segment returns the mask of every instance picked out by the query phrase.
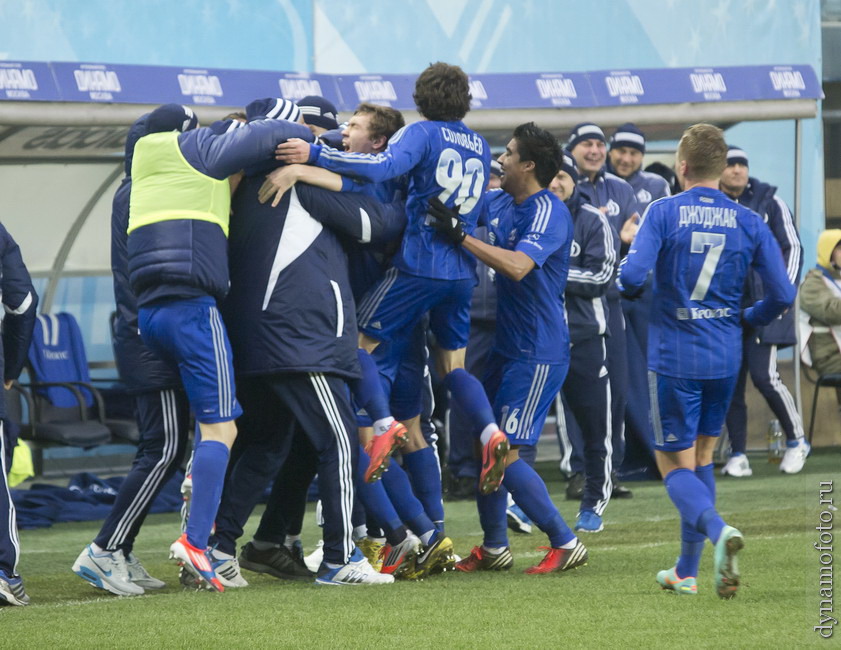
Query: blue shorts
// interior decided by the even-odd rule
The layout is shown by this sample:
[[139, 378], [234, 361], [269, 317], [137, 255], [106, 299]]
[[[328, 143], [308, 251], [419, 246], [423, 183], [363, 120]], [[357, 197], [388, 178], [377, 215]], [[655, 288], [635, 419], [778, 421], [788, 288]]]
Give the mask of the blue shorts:
[[430, 327], [440, 347], [446, 350], [455, 350], [467, 347], [470, 325], [470, 305], [475, 279], [449, 280], [432, 279], [410, 275], [391, 267], [383, 277], [366, 295], [359, 305], [357, 316], [359, 330], [379, 341], [389, 341], [409, 334], [426, 312], [430, 312]]
[[492, 351], [488, 359], [483, 384], [492, 403], [494, 412], [500, 427], [507, 435], [511, 444], [517, 446], [533, 446], [538, 442], [548, 412], [563, 384], [569, 367], [564, 364], [546, 364], [510, 359]]
[[737, 376], [721, 379], [711, 379], [703, 380], [675, 378], [648, 371], [652, 419], [655, 441], [655, 449], [670, 452], [682, 451], [691, 448], [699, 435], [718, 437], [723, 427], [737, 380]]
[[[419, 415], [423, 409], [424, 393], [428, 391], [429, 373], [426, 362], [428, 354], [426, 343], [426, 322], [418, 322], [410, 336], [383, 343], [378, 346], [371, 355], [377, 365], [383, 389], [389, 398], [391, 413], [397, 420], [404, 421]], [[364, 409], [357, 408], [357, 427], [372, 427], [372, 421]]]
[[195, 299], [170, 301], [140, 308], [138, 316], [139, 329], [144, 342], [165, 360], [177, 366], [191, 406], [198, 421], [206, 424], [231, 421], [241, 415], [242, 410], [236, 399], [231, 349], [224, 324], [219, 313], [214, 299], [209, 296]]

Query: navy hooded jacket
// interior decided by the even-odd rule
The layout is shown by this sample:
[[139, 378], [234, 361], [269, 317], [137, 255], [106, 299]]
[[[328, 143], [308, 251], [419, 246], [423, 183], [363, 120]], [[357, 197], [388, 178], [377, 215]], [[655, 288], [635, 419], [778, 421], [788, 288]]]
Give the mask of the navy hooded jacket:
[[337, 193], [301, 184], [286, 193], [276, 208], [257, 202], [257, 192], [264, 179], [259, 175], [243, 179], [233, 198], [230, 237], [231, 290], [221, 309], [232, 347], [236, 373], [243, 376], [292, 372], [324, 372], [348, 378], [358, 377], [356, 311], [348, 277], [348, 266], [345, 244], [351, 241], [374, 244], [391, 239], [406, 222], [403, 201], [386, 204], [358, 193]]

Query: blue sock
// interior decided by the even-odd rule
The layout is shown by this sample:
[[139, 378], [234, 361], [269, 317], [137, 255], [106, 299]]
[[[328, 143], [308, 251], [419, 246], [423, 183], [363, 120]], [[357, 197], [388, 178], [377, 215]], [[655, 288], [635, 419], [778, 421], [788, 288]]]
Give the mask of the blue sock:
[[467, 416], [473, 428], [472, 432], [475, 437], [479, 436], [484, 428], [496, 421], [492, 408], [482, 385], [475, 377], [460, 367], [452, 371], [445, 376], [444, 380], [446, 388], [451, 392], [452, 397]]
[[665, 477], [664, 482], [668, 494], [680, 513], [682, 518], [690, 523], [694, 522], [694, 526], [699, 532], [703, 533], [715, 544], [721, 531], [725, 524], [715, 509], [708, 489], [692, 470], [681, 468], [672, 471]]
[[209, 536], [216, 516], [220, 501], [229, 455], [229, 450], [224, 443], [211, 440], [207, 441], [203, 440], [196, 446], [192, 466], [192, 497], [186, 533], [188, 542], [200, 550], [207, 548]]
[[432, 447], [426, 447], [417, 451], [403, 454], [404, 469], [408, 473], [415, 495], [421, 502], [426, 513], [434, 523], [444, 521], [444, 511], [442, 497], [442, 487], [440, 469], [437, 458]]
[[435, 531], [436, 527], [425, 512], [422, 504], [414, 494], [407, 474], [396, 462], [392, 462], [389, 468], [383, 475], [381, 480], [389, 498], [401, 520], [419, 537], [430, 531]]
[[402, 522], [389, 498], [381, 481], [370, 483], [365, 482], [364, 473], [370, 461], [368, 455], [360, 445], [359, 460], [357, 467], [357, 479], [356, 483], [357, 493], [366, 513], [380, 529], [396, 530], [402, 526]]
[[677, 575], [681, 578], [692, 577], [697, 577], [702, 554], [706, 540], [706, 536], [698, 531], [694, 526], [682, 518], [681, 521], [681, 552], [675, 567]]
[[507, 466], [503, 480], [503, 484], [512, 494], [516, 502], [530, 519], [548, 536], [552, 547], [558, 548], [571, 541], [576, 537], [568, 526], [552, 501], [544, 482], [537, 472], [522, 459], [519, 459]]
[[508, 492], [501, 486], [498, 490], [488, 495], [483, 495], [477, 491], [477, 505], [481, 526], [484, 534], [483, 545], [489, 548], [500, 548], [509, 546], [507, 531], [507, 520], [506, 516], [507, 496]]
[[707, 488], [712, 504], [715, 505], [716, 501], [716, 486], [714, 474], [714, 466], [712, 462], [710, 464], [702, 466], [696, 466], [695, 470], [695, 474]]
[[349, 381], [349, 385], [358, 405], [365, 409], [372, 421], [379, 420], [390, 416], [390, 411], [387, 397], [382, 385], [377, 365], [369, 353], [360, 347], [357, 352], [362, 374], [361, 378]]

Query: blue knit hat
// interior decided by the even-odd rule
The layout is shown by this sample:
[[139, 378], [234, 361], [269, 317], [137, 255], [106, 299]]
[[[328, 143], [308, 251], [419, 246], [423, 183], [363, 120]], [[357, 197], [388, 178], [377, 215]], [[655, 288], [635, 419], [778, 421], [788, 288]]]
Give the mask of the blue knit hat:
[[749, 168], [747, 153], [739, 147], [731, 145], [728, 148], [726, 165], [729, 166], [737, 164], [741, 164]]
[[595, 139], [606, 142], [605, 134], [598, 125], [590, 122], [585, 122], [577, 125], [570, 131], [567, 147], [570, 151], [579, 143], [588, 139]]
[[285, 120], [292, 122], [297, 122], [301, 116], [301, 112], [297, 105], [292, 101], [280, 98], [266, 98], [254, 100], [246, 106], [246, 115], [249, 121], [258, 118]]
[[337, 129], [339, 125], [337, 119], [337, 109], [331, 102], [320, 96], [306, 96], [298, 101], [297, 104], [302, 114], [306, 124], [320, 127], [329, 130]]
[[183, 132], [194, 129], [198, 126], [198, 119], [195, 114], [189, 107], [173, 103], [160, 106], [150, 113], [146, 121], [146, 130], [147, 134], [173, 131]]
[[562, 163], [560, 169], [568, 174], [576, 185], [580, 181], [580, 174], [576, 162], [569, 149], [564, 149], [563, 154]]
[[637, 150], [644, 154], [645, 153], [646, 143], [644, 134], [637, 126], [632, 123], [625, 123], [618, 128], [611, 138], [610, 143], [610, 148], [621, 147], [629, 147]]

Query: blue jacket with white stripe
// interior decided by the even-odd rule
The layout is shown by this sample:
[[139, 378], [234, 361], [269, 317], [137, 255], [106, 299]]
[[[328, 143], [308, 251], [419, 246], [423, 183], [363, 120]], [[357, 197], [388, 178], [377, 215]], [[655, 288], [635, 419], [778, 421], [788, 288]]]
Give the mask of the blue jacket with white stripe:
[[231, 289], [221, 308], [232, 347], [236, 373], [243, 376], [295, 372], [323, 372], [350, 379], [358, 376], [356, 310], [349, 281], [346, 242], [377, 243], [394, 237], [395, 223], [398, 230], [405, 224], [403, 201], [386, 204], [358, 193], [337, 193], [301, 184], [286, 193], [277, 207], [259, 203], [257, 195], [264, 178], [260, 175], [244, 178], [233, 198], [229, 248]]
[[[802, 247], [792, 214], [785, 202], [776, 194], [777, 188], [750, 176], [748, 184], [740, 196], [735, 200], [760, 215], [769, 227], [780, 247], [785, 265], [788, 278], [794, 287], [798, 286], [803, 263]], [[756, 328], [756, 334], [761, 343], [769, 345], [790, 346], [796, 344], [795, 321], [794, 310], [789, 310], [765, 326]], [[752, 270], [747, 279], [743, 301], [744, 308], [764, 298], [765, 291], [761, 278], [756, 271]]]
[[[18, 245], [2, 224], [0, 224], [0, 297], [2, 301], [4, 314], [0, 313], [2, 324], [2, 348], [0, 352], [0, 367], [4, 381], [16, 380], [21, 372], [26, 361], [37, 311], [38, 298], [25, 265]], [[0, 400], [0, 417], [5, 417], [5, 400]]]
[[612, 285], [618, 265], [619, 237], [603, 213], [588, 202], [587, 198], [577, 187], [566, 203], [572, 216], [574, 237], [570, 255], [569, 273], [565, 291], [568, 324], [572, 346], [598, 335], [609, 335], [608, 322], [608, 304], [606, 298], [608, 287]]

